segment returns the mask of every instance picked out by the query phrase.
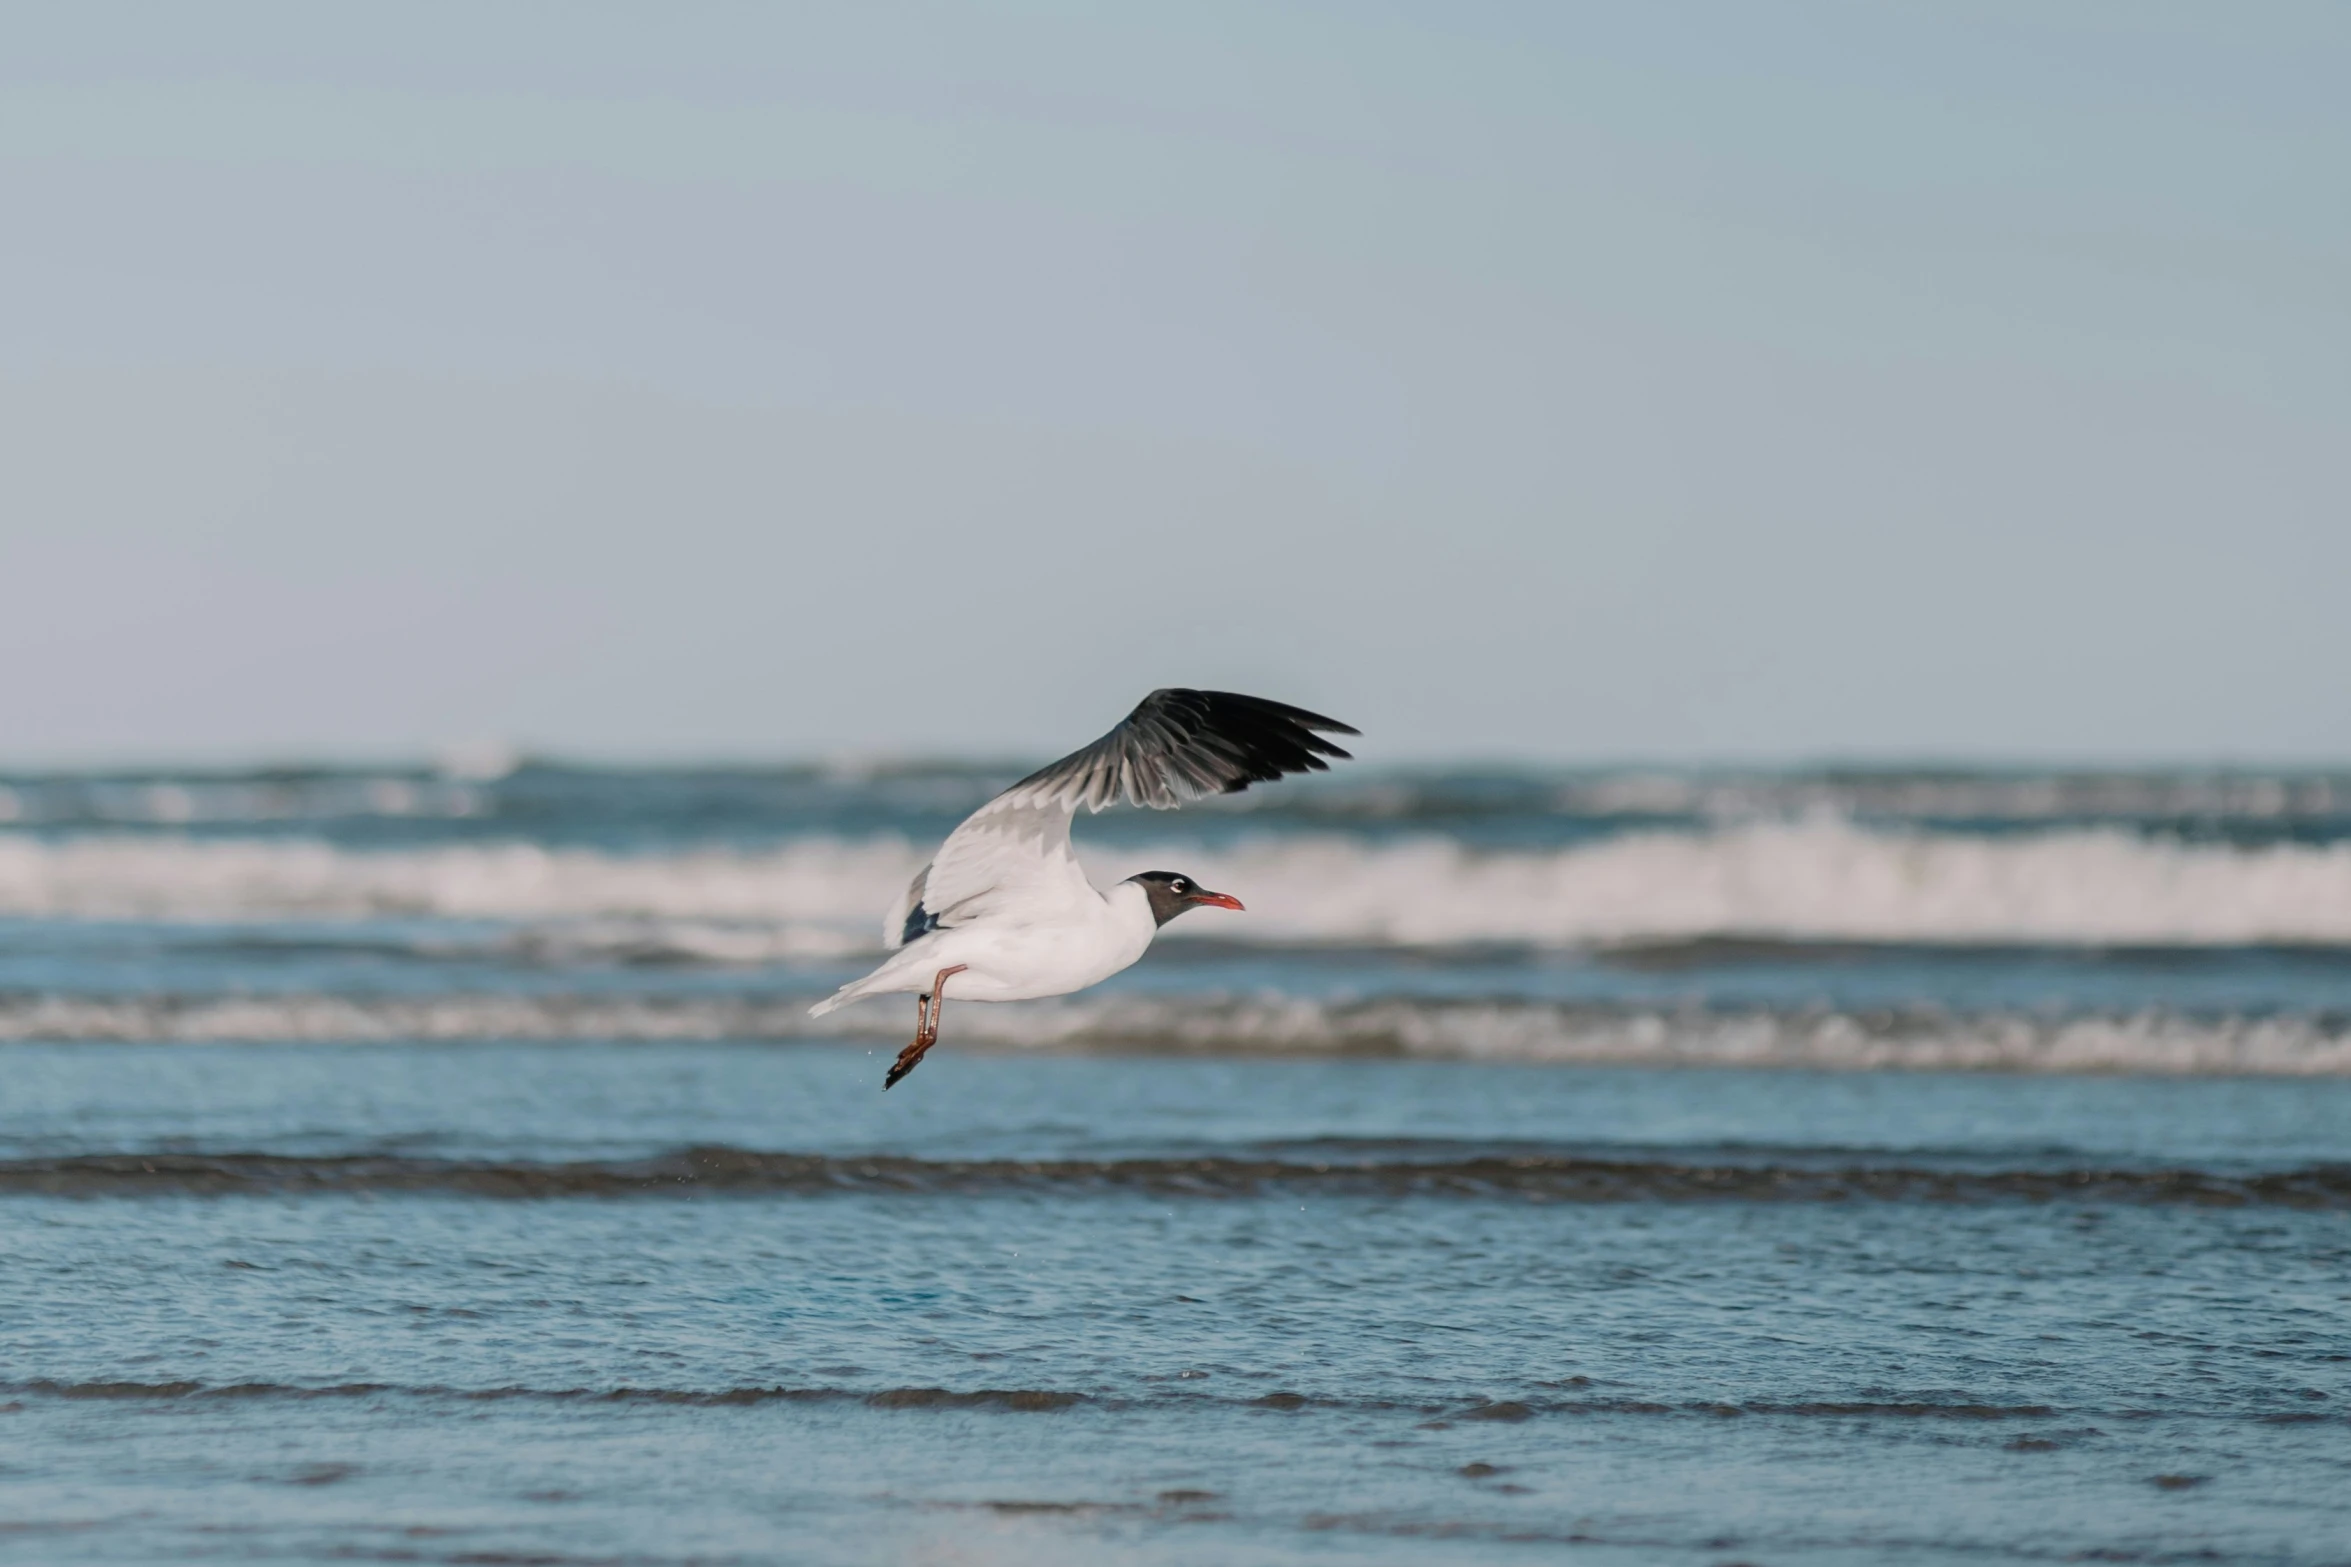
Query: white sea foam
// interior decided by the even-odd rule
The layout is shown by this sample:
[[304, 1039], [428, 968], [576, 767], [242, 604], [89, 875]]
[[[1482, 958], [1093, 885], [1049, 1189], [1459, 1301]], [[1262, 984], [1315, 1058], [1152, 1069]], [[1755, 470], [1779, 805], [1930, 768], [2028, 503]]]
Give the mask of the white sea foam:
[[481, 814], [490, 802], [481, 788], [455, 777], [343, 774], [256, 778], [109, 778], [64, 776], [0, 785], [0, 822], [35, 826], [253, 824], [368, 818], [464, 818]]
[[1199, 869], [1200, 875], [1249, 899], [1268, 935], [1370, 943], [1431, 944], [1486, 941], [1580, 944], [1729, 935], [1900, 942], [2141, 943], [2152, 944], [2351, 943], [2351, 843], [2243, 848], [2156, 841], [2111, 829], [1991, 837], [1877, 832], [1826, 819], [1799, 824], [1757, 824], [1702, 832], [1632, 833], [1553, 852], [1485, 854], [1436, 838], [1378, 847], [1337, 839], [1283, 841]]
[[[1339, 834], [1267, 835], [1217, 850], [1177, 846], [1087, 855], [1098, 882], [1156, 865], [1185, 870], [1248, 901], [1247, 917], [1197, 917], [1175, 931], [1235, 939], [1417, 945], [1504, 941], [1567, 945], [1739, 935], [1785, 938], [1954, 943], [2351, 944], [2351, 842], [2240, 847], [2170, 842], [2108, 829], [1991, 836], [1882, 832], [1829, 820], [1627, 834], [1553, 851], [1481, 852], [1438, 837], [1376, 842]], [[924, 853], [902, 839], [801, 839], [759, 852], [722, 848], [639, 855], [507, 843], [364, 852], [299, 840], [205, 840], [123, 835], [54, 839], [0, 832], [0, 916], [189, 920], [341, 919], [398, 916], [525, 922], [649, 921], [720, 958], [832, 953], [870, 945], [879, 914], [921, 862]]]
[[[1824, 773], [1622, 772], [1564, 777], [1553, 791], [1554, 806], [1565, 813], [1598, 817], [1684, 815], [1724, 822], [1787, 818], [1823, 812], [1878, 820], [2039, 822], [2113, 820], [2269, 822], [2330, 821], [2351, 810], [2351, 779], [2332, 774], [2160, 773], [2145, 772], [2004, 774], [1956, 771], [1862, 770]], [[1420, 787], [1443, 788], [1442, 777]]]
[[41, 917], [218, 920], [377, 918], [410, 916], [484, 920], [627, 919], [878, 925], [881, 912], [921, 862], [909, 844], [887, 838], [856, 842], [812, 838], [760, 853], [721, 849], [635, 855], [512, 843], [381, 851], [341, 849], [316, 840], [190, 839], [121, 835], [52, 840], [0, 835], [0, 914]]
[[[1356, 1055], [1560, 1063], [1880, 1069], [2351, 1076], [2351, 1024], [2305, 1017], [2197, 1018], [2164, 1013], [2051, 1017], [2017, 1013], [1654, 1010], [1533, 1002], [1385, 999], [1339, 1003], [1275, 997], [1177, 998], [1126, 995], [996, 1007], [966, 1006], [952, 1014], [957, 1045], [1000, 1050]], [[808, 996], [623, 998], [568, 995], [89, 997], [0, 995], [0, 1041], [276, 1042], [869, 1039], [892, 1048], [904, 1039], [909, 1019], [899, 1006], [862, 1006], [815, 1023], [804, 1013]]]

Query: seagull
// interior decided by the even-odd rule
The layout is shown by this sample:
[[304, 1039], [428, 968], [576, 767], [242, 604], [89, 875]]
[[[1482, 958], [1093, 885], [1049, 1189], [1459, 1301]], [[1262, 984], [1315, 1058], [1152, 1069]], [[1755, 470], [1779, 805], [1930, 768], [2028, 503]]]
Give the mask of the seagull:
[[1059, 996], [1090, 987], [1138, 961], [1161, 926], [1191, 908], [1244, 909], [1240, 900], [1173, 871], [1145, 871], [1101, 892], [1091, 884], [1073, 853], [1070, 827], [1080, 805], [1093, 812], [1121, 802], [1163, 809], [1297, 773], [1328, 770], [1325, 758], [1351, 759], [1323, 734], [1358, 735], [1349, 725], [1286, 704], [1234, 693], [1168, 687], [1152, 692], [1116, 727], [1093, 743], [1025, 777], [988, 801], [958, 826], [890, 910], [882, 934], [892, 957], [810, 1009], [814, 1017], [869, 996], [913, 992], [918, 998], [918, 1032], [885, 1075], [885, 1091], [911, 1073], [937, 1041], [947, 984], [953, 979], [959, 999], [998, 1002]]

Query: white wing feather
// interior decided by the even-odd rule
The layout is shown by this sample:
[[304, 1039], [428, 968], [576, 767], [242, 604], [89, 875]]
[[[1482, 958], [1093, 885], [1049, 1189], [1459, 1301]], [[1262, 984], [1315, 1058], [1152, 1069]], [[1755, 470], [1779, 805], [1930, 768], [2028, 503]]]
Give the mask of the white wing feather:
[[1096, 896], [1074, 854], [1069, 831], [1077, 808], [1097, 811], [1120, 801], [1162, 809], [1298, 772], [1326, 770], [1326, 758], [1350, 755], [1316, 731], [1356, 734], [1348, 725], [1294, 707], [1238, 694], [1173, 688], [1155, 691], [1102, 739], [1028, 776], [992, 799], [958, 826], [896, 904], [884, 932], [887, 945], [897, 948], [934, 925], [953, 926], [987, 915], [1051, 919], [1073, 899]]

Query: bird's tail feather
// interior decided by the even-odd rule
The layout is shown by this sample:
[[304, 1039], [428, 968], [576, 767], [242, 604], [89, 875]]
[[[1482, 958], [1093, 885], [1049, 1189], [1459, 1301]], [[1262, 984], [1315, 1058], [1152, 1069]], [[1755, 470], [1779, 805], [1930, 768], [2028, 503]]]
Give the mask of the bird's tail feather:
[[923, 983], [937, 965], [925, 953], [902, 948], [878, 968], [837, 990], [830, 996], [810, 1008], [809, 1016], [822, 1016], [840, 1007], [868, 997], [899, 992], [918, 992], [929, 988]]
[[888, 965], [844, 986], [810, 1008], [808, 1016], [820, 1017], [838, 1008], [873, 995], [884, 994], [897, 987], [898, 977]]

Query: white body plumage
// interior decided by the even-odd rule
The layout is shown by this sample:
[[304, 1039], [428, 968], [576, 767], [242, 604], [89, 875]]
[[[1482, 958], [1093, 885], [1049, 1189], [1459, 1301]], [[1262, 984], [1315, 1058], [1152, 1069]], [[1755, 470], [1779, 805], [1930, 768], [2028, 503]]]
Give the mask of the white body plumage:
[[818, 1016], [850, 1002], [876, 995], [928, 992], [938, 971], [961, 966], [951, 985], [957, 1001], [1014, 1001], [1052, 997], [1087, 988], [1134, 964], [1149, 947], [1158, 927], [1143, 887], [1126, 881], [1103, 893], [1085, 884], [1080, 896], [931, 932], [900, 948], [888, 961], [811, 1009]]

